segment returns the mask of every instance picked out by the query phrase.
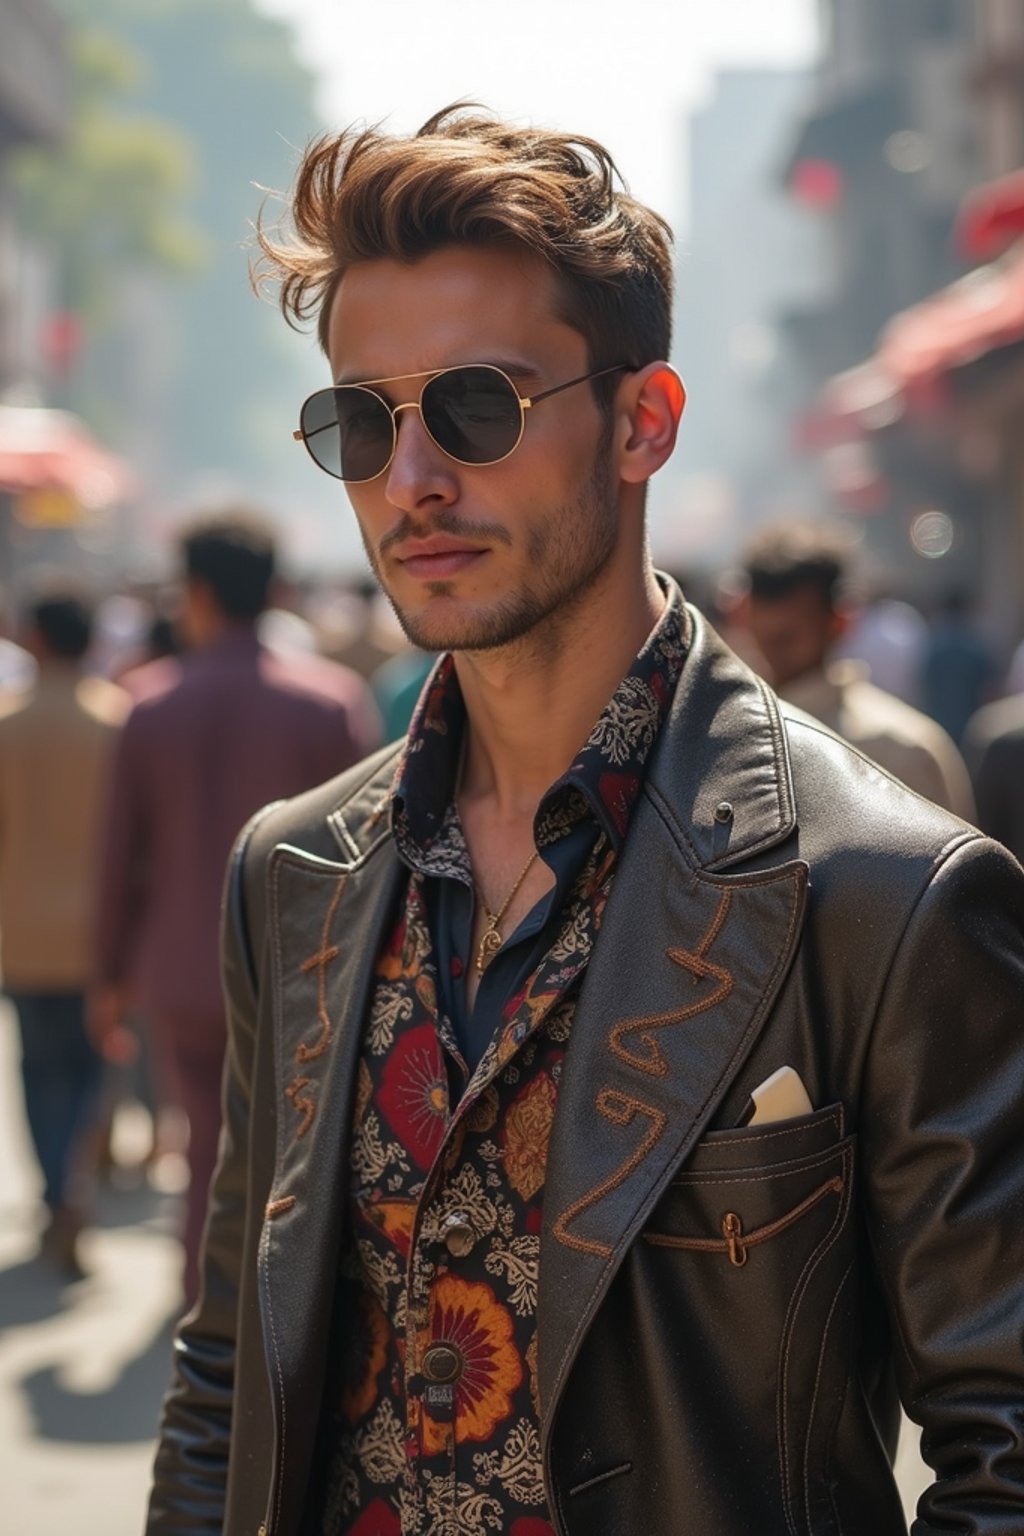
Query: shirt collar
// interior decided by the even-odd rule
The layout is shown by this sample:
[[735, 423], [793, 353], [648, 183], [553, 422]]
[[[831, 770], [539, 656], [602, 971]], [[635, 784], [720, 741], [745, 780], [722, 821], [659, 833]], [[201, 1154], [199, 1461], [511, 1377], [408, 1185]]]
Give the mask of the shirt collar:
[[[658, 574], [667, 601], [660, 618], [602, 712], [570, 768], [543, 795], [534, 823], [538, 849], [556, 843], [589, 814], [606, 834], [614, 849], [621, 845], [648, 760], [673, 696], [689, 643], [689, 622], [681, 591], [672, 578]], [[392, 826], [400, 854], [412, 867], [430, 869], [439, 839], [447, 842], [458, 822], [451, 816], [466, 710], [451, 654], [445, 654], [431, 673], [415, 711], [391, 792]]]

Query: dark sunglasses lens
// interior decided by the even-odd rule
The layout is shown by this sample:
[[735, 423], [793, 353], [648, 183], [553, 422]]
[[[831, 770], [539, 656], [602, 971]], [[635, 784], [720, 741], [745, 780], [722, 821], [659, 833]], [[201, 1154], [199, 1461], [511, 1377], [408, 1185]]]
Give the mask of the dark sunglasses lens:
[[451, 369], [430, 380], [424, 388], [421, 401], [423, 420], [432, 437], [444, 451], [462, 462], [481, 465], [496, 462], [509, 454], [517, 445], [522, 429], [522, 411], [518, 395], [510, 382], [498, 370], [485, 366], [470, 366]]
[[369, 480], [380, 474], [390, 460], [393, 444], [393, 430], [391, 414], [380, 398], [370, 391], [357, 386], [340, 386], [319, 391], [308, 399], [303, 409], [301, 425], [308, 448], [318, 465], [334, 477], [353, 482]]

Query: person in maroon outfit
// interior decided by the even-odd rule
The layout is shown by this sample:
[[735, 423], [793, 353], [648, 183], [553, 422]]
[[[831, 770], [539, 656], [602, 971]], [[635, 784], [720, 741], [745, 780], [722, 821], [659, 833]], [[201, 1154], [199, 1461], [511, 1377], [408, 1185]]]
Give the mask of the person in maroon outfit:
[[233, 840], [244, 822], [261, 805], [311, 787], [360, 759], [380, 743], [380, 720], [366, 684], [352, 671], [317, 656], [272, 652], [258, 641], [255, 624], [268, 603], [275, 565], [274, 539], [264, 527], [247, 515], [231, 513], [197, 526], [183, 537], [185, 656], [150, 663], [115, 754], [100, 879], [97, 984], [90, 1009], [94, 1034], [113, 1054], [125, 1005], [137, 1006], [149, 1023], [156, 1063], [169, 1093], [189, 1117], [189, 1185], [185, 1227], [185, 1293], [188, 1306], [196, 1300], [198, 1251], [219, 1129], [219, 1087], [226, 1030], [216, 949], [222, 878]]

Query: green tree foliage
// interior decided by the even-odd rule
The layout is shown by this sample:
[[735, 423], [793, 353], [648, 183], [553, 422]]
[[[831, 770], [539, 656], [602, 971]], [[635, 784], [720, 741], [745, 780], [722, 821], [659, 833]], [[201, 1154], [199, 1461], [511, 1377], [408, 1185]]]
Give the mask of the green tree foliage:
[[148, 62], [145, 76], [135, 84], [139, 109], [173, 122], [192, 140], [196, 171], [187, 206], [203, 233], [207, 259], [196, 281], [171, 291], [177, 340], [171, 414], [173, 462], [183, 481], [200, 472], [224, 473], [252, 487], [279, 486], [305, 467], [291, 453], [290, 433], [302, 396], [319, 382], [314, 347], [290, 335], [274, 308], [253, 298], [248, 281], [251, 227], [261, 201], [260, 186], [288, 187], [303, 144], [320, 126], [312, 106], [313, 85], [309, 73], [296, 59], [289, 28], [257, 12], [250, 0], [63, 0], [71, 20], [121, 35]]
[[70, 36], [72, 98], [68, 141], [58, 149], [33, 147], [12, 156], [12, 177], [22, 222], [29, 232], [48, 243], [57, 267], [57, 303], [94, 329], [101, 329], [115, 294], [119, 275], [127, 268], [149, 268], [173, 275], [193, 271], [200, 265], [201, 238], [182, 208], [193, 174], [191, 144], [178, 130], [156, 118], [125, 113], [120, 103], [137, 88], [143, 64], [135, 52], [117, 37], [88, 26]]

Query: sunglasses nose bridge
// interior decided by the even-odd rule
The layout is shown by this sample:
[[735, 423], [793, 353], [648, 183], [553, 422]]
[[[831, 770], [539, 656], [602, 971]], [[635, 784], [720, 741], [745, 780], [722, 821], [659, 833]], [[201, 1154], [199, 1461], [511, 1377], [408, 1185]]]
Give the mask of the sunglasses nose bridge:
[[437, 440], [426, 421], [422, 408], [422, 398], [413, 401], [403, 402], [390, 408], [392, 416], [395, 442], [392, 457], [398, 452], [399, 422], [399, 413], [403, 411], [413, 411], [419, 416], [420, 422], [426, 437], [447, 456], [451, 457]]

